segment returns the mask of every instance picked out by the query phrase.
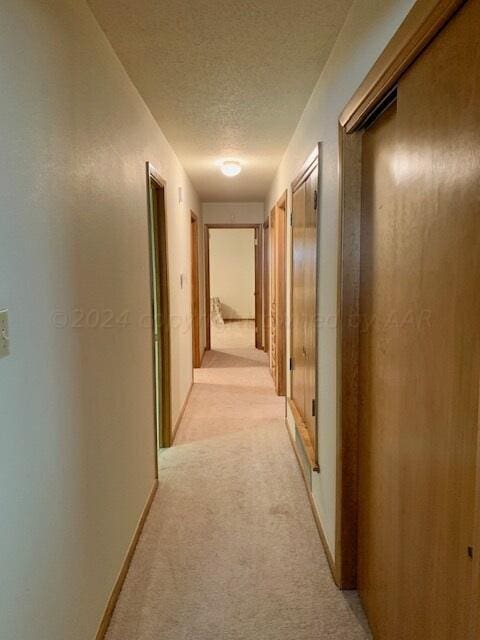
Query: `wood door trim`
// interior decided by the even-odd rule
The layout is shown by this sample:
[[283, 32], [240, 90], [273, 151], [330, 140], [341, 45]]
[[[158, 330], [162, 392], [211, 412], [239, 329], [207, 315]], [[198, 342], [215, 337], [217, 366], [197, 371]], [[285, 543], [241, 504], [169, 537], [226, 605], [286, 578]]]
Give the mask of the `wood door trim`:
[[[263, 267], [262, 271], [263, 281], [263, 349], [268, 355], [270, 352], [270, 278], [271, 268], [269, 247], [270, 249], [270, 218], [268, 215], [263, 224]], [[269, 242], [265, 241], [268, 233]]]
[[[359, 326], [361, 189], [362, 124], [394, 87], [407, 70], [460, 8], [465, 4], [466, 0], [418, 0], [415, 4], [358, 89], [347, 104], [339, 119], [339, 161], [340, 169], [339, 192], [339, 265], [338, 269], [337, 395], [337, 475], [335, 560], [337, 585], [344, 589], [355, 589], [357, 584], [358, 455], [358, 434]], [[480, 600], [480, 568], [478, 568], [476, 590]], [[477, 511], [480, 532], [480, 497]], [[476, 623], [480, 629], [480, 620]]]
[[369, 72], [340, 115], [340, 125], [349, 133], [359, 128], [373, 109], [395, 86], [399, 79], [420, 54], [424, 50], [460, 7], [465, 4], [466, 0], [417, 0], [413, 7], [393, 37], [387, 45]]
[[[163, 190], [163, 209], [162, 224], [158, 233], [161, 246], [160, 255], [162, 262], [160, 289], [161, 295], [161, 308], [160, 337], [162, 348], [162, 442], [163, 447], [169, 447], [172, 441], [171, 392], [171, 350], [170, 317], [169, 268], [168, 221], [166, 191], [166, 182], [151, 162], [146, 162], [147, 198], [149, 213], [149, 225], [154, 213], [150, 209], [150, 197], [149, 192], [152, 183]], [[157, 436], [155, 432], [155, 466], [158, 479], [158, 465]], [[152, 321], [152, 347], [154, 343], [154, 327]], [[152, 297], [152, 319], [154, 310]], [[152, 282], [152, 287], [156, 284]]]
[[210, 266], [209, 229], [254, 229], [257, 242], [255, 248], [255, 347], [262, 350], [262, 302], [263, 298], [262, 291], [262, 231], [263, 223], [234, 223], [230, 224], [220, 223], [209, 223], [204, 225], [204, 240], [205, 270], [205, 286], [206, 336], [206, 350], [211, 350], [210, 303]]
[[198, 229], [198, 218], [194, 212], [190, 210], [191, 226], [191, 247], [192, 251], [191, 260], [192, 260], [191, 267], [192, 311], [192, 362], [193, 368], [199, 368], [201, 363], [200, 348], [200, 302], [199, 271], [198, 256], [199, 258], [198, 243], [199, 238]]
[[[275, 257], [276, 309], [276, 383], [276, 391], [279, 396], [286, 396], [287, 347], [286, 340], [286, 321], [287, 299], [286, 276], [286, 248], [287, 226], [287, 192], [286, 189], [277, 202], [274, 209], [276, 217], [274, 239], [275, 245]], [[279, 212], [282, 212], [280, 220]]]
[[[479, 604], [480, 600], [480, 545], [477, 545], [473, 550], [473, 560], [474, 564], [473, 568], [472, 601], [472, 605], [469, 612], [470, 616], [470, 628], [471, 632], [468, 640], [477, 640], [480, 636], [480, 608]], [[480, 539], [480, 412], [479, 410], [478, 425], [479, 425], [477, 437], [477, 462], [476, 466], [477, 470], [476, 485], [476, 498], [474, 508], [475, 512], [474, 539], [477, 543]], [[479, 399], [480, 397], [480, 387], [479, 389]]]
[[291, 184], [292, 195], [298, 188], [308, 177], [318, 164], [319, 160], [319, 150], [318, 145], [309, 155], [303, 164], [299, 172], [294, 179]]

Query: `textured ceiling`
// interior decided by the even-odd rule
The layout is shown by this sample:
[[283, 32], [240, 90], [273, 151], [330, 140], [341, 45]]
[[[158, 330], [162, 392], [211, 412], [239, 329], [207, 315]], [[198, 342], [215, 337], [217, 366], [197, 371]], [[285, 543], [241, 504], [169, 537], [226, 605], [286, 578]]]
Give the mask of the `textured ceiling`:
[[[352, 0], [89, 0], [89, 4], [127, 71], [182, 162], [203, 201], [252, 201], [264, 199], [273, 175], [329, 54]], [[228, 179], [221, 174], [214, 162], [228, 158], [239, 159], [245, 167], [239, 177]]]

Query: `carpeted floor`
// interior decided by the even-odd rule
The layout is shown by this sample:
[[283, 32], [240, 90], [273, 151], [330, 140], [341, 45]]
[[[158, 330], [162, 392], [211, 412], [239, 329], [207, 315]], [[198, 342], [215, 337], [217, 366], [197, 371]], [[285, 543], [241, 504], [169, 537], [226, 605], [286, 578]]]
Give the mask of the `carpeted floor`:
[[276, 397], [264, 354], [251, 346], [252, 335], [248, 324], [237, 342], [228, 329], [205, 356], [202, 370], [196, 370], [195, 384], [173, 448], [160, 456], [160, 485], [106, 637], [111, 640], [356, 640], [370, 638], [356, 595], [340, 593], [334, 586], [314, 522], [299, 469], [284, 426], [284, 400]]

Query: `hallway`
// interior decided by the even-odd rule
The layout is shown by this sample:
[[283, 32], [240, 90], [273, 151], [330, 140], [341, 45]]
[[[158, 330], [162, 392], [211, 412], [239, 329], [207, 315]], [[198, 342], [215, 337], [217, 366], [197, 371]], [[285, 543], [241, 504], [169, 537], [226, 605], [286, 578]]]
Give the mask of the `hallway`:
[[284, 425], [284, 399], [275, 396], [265, 354], [248, 345], [249, 327], [245, 322], [242, 345], [236, 348], [230, 334], [243, 331], [234, 323], [221, 331], [225, 347], [206, 353], [202, 369], [196, 371], [195, 384], [173, 447], [161, 454], [158, 491], [107, 634], [107, 640], [221, 640], [292, 640], [331, 639], [354, 640], [368, 638], [355, 595], [338, 591], [333, 583], [310, 508], [300, 472]]

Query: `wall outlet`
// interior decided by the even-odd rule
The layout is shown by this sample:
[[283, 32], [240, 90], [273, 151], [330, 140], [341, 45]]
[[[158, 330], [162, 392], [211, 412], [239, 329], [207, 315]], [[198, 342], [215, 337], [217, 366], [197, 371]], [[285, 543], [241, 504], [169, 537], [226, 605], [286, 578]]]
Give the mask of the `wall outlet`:
[[0, 358], [7, 357], [10, 353], [9, 335], [8, 326], [8, 310], [4, 309], [0, 311]]

